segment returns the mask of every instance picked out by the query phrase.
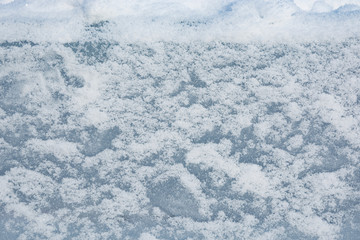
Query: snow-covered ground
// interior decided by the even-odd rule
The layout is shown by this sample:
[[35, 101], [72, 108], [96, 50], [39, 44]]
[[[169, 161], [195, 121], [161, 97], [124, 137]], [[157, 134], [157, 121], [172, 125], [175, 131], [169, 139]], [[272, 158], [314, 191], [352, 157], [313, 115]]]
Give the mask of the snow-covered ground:
[[360, 1], [240, 0], [184, 0], [121, 0], [0, 0], [0, 239], [254, 239], [359, 239], [360, 229]]

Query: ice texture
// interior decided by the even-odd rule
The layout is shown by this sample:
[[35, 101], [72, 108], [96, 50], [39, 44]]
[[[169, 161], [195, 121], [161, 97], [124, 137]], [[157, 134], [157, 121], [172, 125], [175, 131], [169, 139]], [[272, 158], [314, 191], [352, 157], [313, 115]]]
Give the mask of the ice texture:
[[1, 0], [0, 5], [0, 239], [204, 239], [324, 239], [358, 239], [360, 232], [360, 29], [359, 1], [244, 1], [183, 1], [173, 0], [131, 1], [93, 0], [83, 1]]

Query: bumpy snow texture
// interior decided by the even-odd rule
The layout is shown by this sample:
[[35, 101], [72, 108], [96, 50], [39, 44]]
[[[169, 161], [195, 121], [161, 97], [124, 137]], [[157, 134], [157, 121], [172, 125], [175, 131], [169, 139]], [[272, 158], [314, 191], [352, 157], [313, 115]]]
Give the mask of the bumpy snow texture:
[[128, 1], [95, 0], [83, 1], [1, 0], [0, 5], [0, 239], [254, 239], [359, 239], [360, 233], [360, 1], [220, 1], [178, 1], [174, 0]]

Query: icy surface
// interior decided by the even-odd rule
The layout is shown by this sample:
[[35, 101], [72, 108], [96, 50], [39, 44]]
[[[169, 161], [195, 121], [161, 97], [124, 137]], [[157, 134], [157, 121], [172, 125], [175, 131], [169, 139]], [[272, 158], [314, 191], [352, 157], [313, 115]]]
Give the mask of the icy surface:
[[1, 0], [0, 10], [0, 239], [254, 239], [357, 239], [360, 234], [360, 67], [359, 1], [177, 1], [114, 1], [110, 0], [84, 1]]

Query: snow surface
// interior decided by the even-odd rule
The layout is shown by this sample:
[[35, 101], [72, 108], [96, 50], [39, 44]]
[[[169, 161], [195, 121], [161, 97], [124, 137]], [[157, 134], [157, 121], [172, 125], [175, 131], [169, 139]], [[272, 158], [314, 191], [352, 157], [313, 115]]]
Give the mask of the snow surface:
[[53, 41], [65, 43], [71, 41], [83, 41], [89, 37], [84, 26], [92, 26], [107, 23], [106, 29], [103, 33], [103, 37], [109, 40], [122, 41], [192, 41], [196, 40], [207, 41], [219, 40], [230, 41], [299, 40], [303, 41], [326, 40], [337, 38], [344, 39], [360, 35], [359, 19], [360, 15], [360, 0], [328, 0], [324, 1], [260, 0], [139, 0], [132, 1], [128, 0], [18, 0], [12, 1], [4, 0], [0, 6], [0, 41], [17, 41], [21, 39], [36, 41]]
[[300, 239], [357, 239], [360, 233], [360, 1], [298, 1], [282, 0], [270, 1], [184, 0], [119, 1], [111, 0], [0, 0], [0, 239]]

